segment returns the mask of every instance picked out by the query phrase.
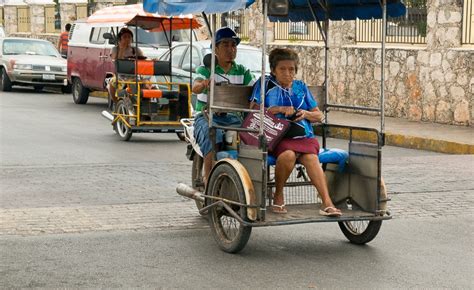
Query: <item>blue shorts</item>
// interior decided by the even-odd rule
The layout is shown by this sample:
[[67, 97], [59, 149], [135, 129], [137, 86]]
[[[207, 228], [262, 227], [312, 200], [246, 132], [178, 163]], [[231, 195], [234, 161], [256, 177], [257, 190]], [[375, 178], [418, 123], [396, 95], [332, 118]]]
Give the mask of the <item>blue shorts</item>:
[[[212, 151], [212, 145], [209, 134], [209, 128], [208, 121], [202, 113], [196, 116], [194, 122], [194, 137], [199, 146], [202, 153], [205, 156]], [[240, 127], [242, 123], [242, 119], [234, 114], [228, 113], [225, 115], [213, 115], [213, 124], [216, 125], [234, 127]], [[216, 144], [221, 144], [224, 139], [224, 131], [221, 129], [216, 129]]]

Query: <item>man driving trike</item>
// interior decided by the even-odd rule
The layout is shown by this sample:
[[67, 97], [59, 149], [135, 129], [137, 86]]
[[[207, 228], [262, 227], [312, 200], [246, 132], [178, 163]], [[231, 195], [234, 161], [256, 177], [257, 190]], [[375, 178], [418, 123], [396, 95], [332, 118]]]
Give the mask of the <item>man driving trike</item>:
[[[237, 47], [241, 40], [232, 29], [224, 26], [215, 32], [215, 41], [216, 45], [215, 50], [216, 57], [215, 78], [216, 83], [224, 81], [232, 84], [243, 85], [253, 85], [255, 82], [255, 78], [251, 72], [245, 67], [235, 62]], [[208, 120], [204, 115], [205, 108], [207, 104], [210, 80], [211, 72], [209, 67], [201, 66], [196, 69], [197, 76], [195, 77], [192, 89], [193, 93], [197, 94], [196, 115], [194, 123], [194, 137], [198, 143], [201, 151], [204, 157], [204, 182], [206, 185], [212, 166], [212, 162], [214, 158], [211, 141], [209, 135], [209, 127]], [[242, 120], [238, 115], [232, 113], [220, 114], [215, 113], [213, 117], [213, 123], [224, 126], [233, 126], [240, 127]], [[223, 142], [223, 130], [216, 130], [216, 143], [219, 144]]]

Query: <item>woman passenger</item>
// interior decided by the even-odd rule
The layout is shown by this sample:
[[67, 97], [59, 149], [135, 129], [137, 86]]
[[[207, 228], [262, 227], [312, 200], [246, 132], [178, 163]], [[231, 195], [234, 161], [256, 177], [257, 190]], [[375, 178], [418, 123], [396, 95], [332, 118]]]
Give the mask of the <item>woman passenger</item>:
[[[265, 107], [277, 117], [291, 120], [296, 123], [292, 130], [300, 131], [296, 136], [283, 138], [271, 154], [277, 158], [275, 172], [275, 179], [276, 185], [273, 199], [272, 212], [282, 214], [287, 213], [284, 201], [283, 188], [297, 161], [304, 165], [312, 184], [316, 187], [322, 200], [322, 207], [319, 211], [321, 215], [336, 217], [341, 215], [341, 211], [335, 207], [329, 195], [325, 175], [318, 158], [319, 144], [314, 135], [311, 123], [321, 122], [323, 118], [322, 112], [317, 108], [317, 104], [309, 89], [303, 81], [295, 80], [299, 62], [297, 54], [293, 50], [277, 48], [271, 51], [269, 58], [271, 74], [265, 77]], [[258, 80], [250, 99], [252, 108], [256, 108], [260, 102], [260, 87]]]

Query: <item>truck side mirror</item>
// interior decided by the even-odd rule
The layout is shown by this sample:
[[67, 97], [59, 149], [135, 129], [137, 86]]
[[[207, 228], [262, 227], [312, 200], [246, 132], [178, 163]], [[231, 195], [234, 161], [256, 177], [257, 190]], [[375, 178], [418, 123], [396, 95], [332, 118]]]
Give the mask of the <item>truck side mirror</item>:
[[109, 32], [107, 32], [103, 34], [103, 38], [106, 39], [108, 39], [109, 44], [114, 44], [114, 45], [116, 44], [116, 40], [115, 37]]

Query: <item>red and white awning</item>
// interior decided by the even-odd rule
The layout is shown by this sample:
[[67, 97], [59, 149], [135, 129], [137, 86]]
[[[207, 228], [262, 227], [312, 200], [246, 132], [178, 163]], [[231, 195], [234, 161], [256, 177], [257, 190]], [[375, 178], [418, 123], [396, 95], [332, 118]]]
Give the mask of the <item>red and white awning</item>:
[[104, 8], [97, 11], [87, 19], [87, 23], [123, 23], [126, 25], [138, 26], [144, 29], [152, 31], [162, 31], [164, 30], [169, 31], [171, 27], [174, 30], [195, 28], [199, 28], [201, 26], [197, 20], [191, 15], [173, 16], [174, 17], [163, 16], [156, 14], [144, 12], [142, 4], [135, 4], [133, 5], [113, 6]]

